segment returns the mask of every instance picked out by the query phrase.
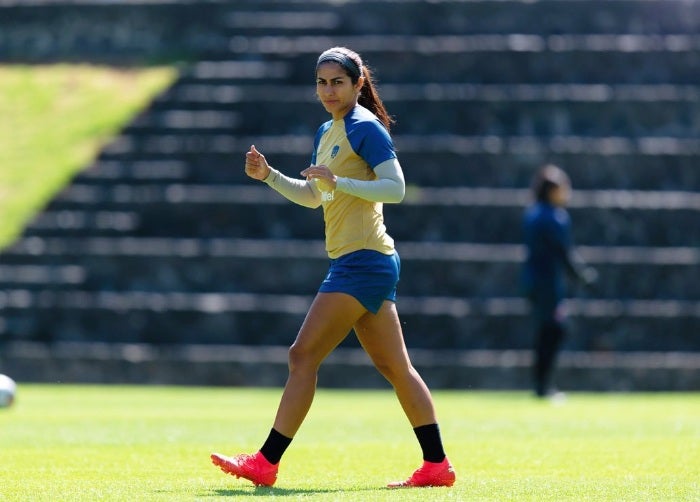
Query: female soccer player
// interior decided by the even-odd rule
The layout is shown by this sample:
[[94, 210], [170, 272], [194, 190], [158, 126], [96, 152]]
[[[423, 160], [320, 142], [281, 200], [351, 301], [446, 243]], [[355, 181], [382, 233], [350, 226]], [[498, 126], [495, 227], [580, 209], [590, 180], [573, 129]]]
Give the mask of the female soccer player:
[[213, 463], [229, 474], [248, 479], [258, 486], [272, 486], [276, 480], [280, 459], [301, 425], [313, 401], [317, 382], [317, 372], [322, 362], [352, 329], [379, 372], [390, 382], [415, 433], [423, 453], [423, 464], [407, 480], [390, 483], [388, 487], [451, 486], [455, 480], [455, 473], [444, 452], [431, 393], [409, 359], [395, 303], [400, 261], [384, 225], [382, 203], [399, 203], [405, 194], [404, 176], [388, 131], [392, 122], [373, 84], [370, 71], [357, 53], [343, 47], [334, 47], [321, 54], [316, 63], [316, 90], [318, 98], [331, 117], [316, 133], [310, 166], [300, 172], [302, 179], [290, 178], [270, 166], [262, 153], [252, 146], [246, 154], [245, 171], [249, 177], [264, 182], [294, 203], [312, 208], [323, 207], [327, 252], [331, 260], [329, 270], [289, 351], [289, 374], [271, 431], [259, 451], [252, 455], [242, 454], [230, 457], [215, 453], [211, 456]]
[[565, 208], [570, 197], [571, 187], [568, 175], [556, 165], [545, 165], [533, 177], [532, 187], [535, 203], [526, 209], [523, 220], [524, 237], [527, 253], [523, 269], [523, 283], [526, 296], [530, 300], [535, 327], [535, 342], [533, 374], [533, 383], [536, 396], [558, 398], [562, 397], [552, 386], [552, 376], [558, 354], [566, 332], [563, 300], [565, 295], [564, 272], [568, 273], [586, 286], [592, 284], [597, 279], [597, 272], [584, 264], [580, 258], [575, 257], [571, 240], [571, 221]]

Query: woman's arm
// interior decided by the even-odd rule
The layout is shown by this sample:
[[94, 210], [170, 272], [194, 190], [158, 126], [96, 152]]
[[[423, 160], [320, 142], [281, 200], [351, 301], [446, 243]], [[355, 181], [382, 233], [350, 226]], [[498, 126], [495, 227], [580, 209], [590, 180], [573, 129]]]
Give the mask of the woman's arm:
[[368, 181], [336, 176], [324, 165], [312, 166], [302, 171], [301, 175], [310, 180], [316, 179], [323, 180], [331, 189], [346, 193], [370, 201], [388, 203], [397, 203], [402, 201], [405, 194], [405, 182], [400, 164], [396, 158], [392, 158], [381, 163], [373, 169], [377, 179]]
[[369, 181], [365, 181], [342, 177], [336, 177], [336, 190], [361, 198], [374, 202], [393, 203], [398, 203], [403, 200], [405, 193], [405, 181], [402, 170], [397, 158], [393, 158], [385, 161], [373, 168], [378, 179]]
[[590, 286], [596, 282], [598, 274], [596, 270], [592, 267], [588, 266], [575, 249], [571, 241], [569, 223], [563, 224], [555, 220], [556, 227], [550, 236], [553, 246], [569, 276], [573, 278], [584, 286]]
[[263, 155], [252, 145], [250, 149], [246, 154], [245, 172], [251, 178], [262, 181], [292, 202], [311, 208], [317, 208], [321, 202], [320, 192], [307, 181], [298, 179], [289, 178], [270, 166]]
[[270, 166], [270, 173], [263, 181], [272, 188], [289, 200], [300, 205], [311, 208], [316, 208], [320, 206], [321, 202], [321, 194], [312, 184], [306, 180], [290, 178]]

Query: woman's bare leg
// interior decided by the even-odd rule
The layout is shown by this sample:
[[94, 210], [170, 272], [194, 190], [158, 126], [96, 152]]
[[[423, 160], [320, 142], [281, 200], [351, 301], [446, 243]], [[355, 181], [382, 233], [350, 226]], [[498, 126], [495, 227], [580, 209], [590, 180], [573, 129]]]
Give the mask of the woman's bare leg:
[[309, 410], [315, 394], [318, 370], [321, 363], [348, 334], [358, 319], [367, 311], [355, 298], [343, 293], [318, 293], [313, 302], [294, 343], [289, 350], [289, 374], [277, 412], [273, 427], [276, 431], [291, 439], [297, 432]]
[[414, 428], [424, 425], [436, 423], [436, 415], [430, 391], [411, 363], [405, 344], [397, 311], [394, 303], [386, 300], [376, 315], [369, 313], [362, 316], [355, 324], [355, 331], [361, 344], [379, 371], [393, 386], [400, 403], [409, 421]]
[[443, 447], [433, 402], [429, 389], [411, 363], [405, 344], [396, 308], [393, 302], [385, 301], [376, 315], [366, 314], [354, 325], [358, 338], [377, 368], [393, 386], [400, 403], [415, 433], [422, 450], [424, 463], [407, 480], [390, 482], [388, 488], [431, 486], [452, 486], [456, 478], [454, 470], [446, 456]]

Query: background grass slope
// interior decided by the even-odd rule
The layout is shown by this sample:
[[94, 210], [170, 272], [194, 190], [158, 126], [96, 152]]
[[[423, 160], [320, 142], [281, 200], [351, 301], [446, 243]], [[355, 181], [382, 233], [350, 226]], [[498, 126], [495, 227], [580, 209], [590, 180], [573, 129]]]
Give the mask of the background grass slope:
[[172, 67], [149, 67], [124, 69], [97, 66], [60, 64], [44, 66], [0, 66], [0, 249], [14, 239], [34, 213], [42, 208], [51, 197], [65, 185], [78, 170], [88, 165], [104, 143], [112, 137], [158, 93], [174, 80], [176, 72]]

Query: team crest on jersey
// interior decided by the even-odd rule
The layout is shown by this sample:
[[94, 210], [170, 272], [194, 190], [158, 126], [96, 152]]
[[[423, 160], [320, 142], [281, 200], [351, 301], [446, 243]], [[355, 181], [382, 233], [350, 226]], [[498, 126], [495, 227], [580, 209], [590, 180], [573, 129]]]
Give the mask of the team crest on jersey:
[[336, 157], [339, 152], [340, 148], [339, 145], [335, 145], [332, 149], [331, 153], [331, 157], [332, 159]]

